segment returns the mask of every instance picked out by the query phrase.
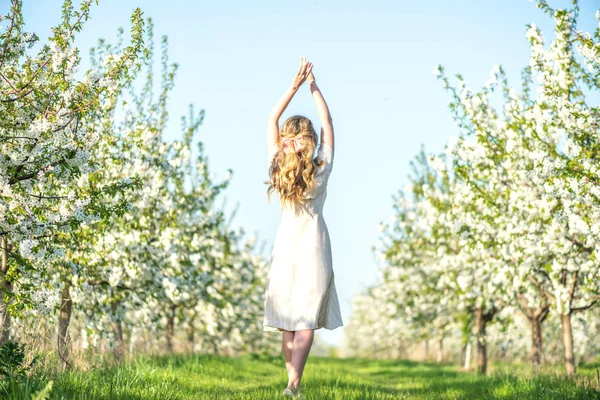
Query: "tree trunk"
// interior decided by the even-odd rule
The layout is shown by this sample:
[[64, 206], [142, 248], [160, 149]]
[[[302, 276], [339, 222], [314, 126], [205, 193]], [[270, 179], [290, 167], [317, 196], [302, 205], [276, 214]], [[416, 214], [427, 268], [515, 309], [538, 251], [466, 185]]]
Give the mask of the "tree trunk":
[[146, 331], [143, 332], [143, 333], [146, 338], [146, 339], [144, 342], [144, 350], [146, 354], [149, 354], [151, 352], [152, 348], [152, 338], [148, 332]]
[[0, 346], [9, 340], [11, 327], [11, 318], [8, 309], [8, 303], [4, 301], [5, 294], [12, 292], [12, 284], [7, 277], [8, 269], [8, 252], [11, 250], [7, 239], [4, 235], [1, 242], [2, 246], [2, 261], [0, 269], [1, 274], [0, 279]]
[[174, 331], [175, 309], [176, 309], [174, 305], [171, 305], [169, 309], [169, 313], [167, 317], [167, 330], [166, 334], [167, 344], [167, 351], [170, 353], [174, 352], [173, 351], [173, 343]]
[[429, 357], [429, 339], [426, 339], [425, 342], [424, 356], [424, 360], [427, 360]]
[[566, 371], [568, 376], [573, 376], [576, 372], [574, 359], [573, 344], [573, 339], [571, 321], [571, 313], [564, 315], [560, 316], [561, 320], [563, 341], [565, 358], [565, 363]]
[[134, 354], [135, 348], [139, 333], [139, 329], [135, 327], [131, 327], [130, 333], [128, 337], [129, 347], [128, 353], [131, 354], [129, 355]]
[[437, 355], [436, 360], [439, 364], [440, 363], [443, 361], [443, 336], [438, 339]]
[[485, 313], [481, 307], [476, 310], [476, 318], [477, 340], [477, 370], [478, 374], [487, 374], [487, 356], [486, 333], [486, 327], [487, 323], [491, 321], [495, 313], [495, 309], [486, 313]]
[[66, 282], [61, 294], [61, 299], [59, 315], [59, 319], [57, 339], [57, 345], [59, 357], [63, 360], [64, 364], [63, 367], [68, 366], [68, 361], [70, 342], [70, 336], [68, 331], [69, 327], [72, 309], [72, 299], [70, 293], [70, 282]]
[[191, 317], [189, 323], [188, 321], [187, 337], [189, 349], [190, 353], [194, 351], [195, 331], [194, 322], [195, 318]]
[[[116, 360], [120, 360], [123, 354], [123, 334], [122, 323], [120, 319], [117, 315], [117, 311], [120, 301], [114, 299], [111, 304], [112, 318], [112, 328], [115, 342], [114, 345], [114, 355]], [[111, 294], [114, 295], [114, 289], [111, 289]]]
[[406, 358], [406, 348], [402, 338], [399, 341], [399, 345], [397, 348], [398, 359]]
[[483, 313], [482, 309], [478, 309], [476, 313], [477, 342], [477, 372], [480, 374], [486, 374], [487, 370], [487, 348], [485, 340], [486, 340], [486, 323], [483, 317]]
[[38, 339], [40, 340], [40, 348], [44, 351], [51, 351], [51, 349], [48, 349], [48, 329], [49, 331], [47, 321], [46, 321], [41, 324], [39, 331]]
[[542, 346], [542, 332], [541, 321], [536, 318], [531, 318], [532, 334], [532, 339], [531, 356], [532, 364], [534, 372], [538, 373], [541, 364]]
[[468, 343], [463, 343], [461, 347], [460, 354], [460, 365], [463, 366], [465, 365], [466, 356], [467, 344]]
[[471, 351], [471, 344], [470, 342], [466, 344], [465, 355], [464, 364], [464, 368], [465, 370], [469, 370], [470, 369]]
[[546, 318], [549, 312], [549, 306], [542, 306], [536, 308], [527, 315], [526, 315], [531, 324], [532, 330], [532, 336], [531, 359], [534, 372], [539, 372], [540, 366], [544, 363], [543, 346], [542, 323]]
[[[466, 360], [470, 357], [471, 344], [470, 346], [471, 338], [472, 326], [473, 317], [471, 312], [466, 312], [458, 315], [458, 319], [460, 323], [461, 331], [461, 343], [462, 345], [460, 357], [460, 365], [467, 369], [469, 368], [469, 362], [471, 362]], [[469, 352], [469, 357], [467, 355], [467, 349]]]

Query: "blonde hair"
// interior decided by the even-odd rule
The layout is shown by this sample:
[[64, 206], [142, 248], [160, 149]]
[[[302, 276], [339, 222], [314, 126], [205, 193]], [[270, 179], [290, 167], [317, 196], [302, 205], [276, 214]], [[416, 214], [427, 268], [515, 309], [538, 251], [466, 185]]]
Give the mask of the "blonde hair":
[[[313, 156], [317, 141], [317, 136], [311, 121], [305, 117], [298, 114], [287, 119], [282, 126], [277, 149], [269, 169], [269, 177], [267, 193], [270, 203], [270, 194], [275, 191], [280, 196], [282, 208], [285, 202], [304, 201], [303, 195], [314, 187], [314, 176], [316, 172], [316, 166], [323, 166], [324, 160], [317, 161]], [[302, 146], [298, 152], [294, 151], [294, 147], [290, 145], [291, 149], [284, 151], [282, 143], [285, 138], [300, 138]]]

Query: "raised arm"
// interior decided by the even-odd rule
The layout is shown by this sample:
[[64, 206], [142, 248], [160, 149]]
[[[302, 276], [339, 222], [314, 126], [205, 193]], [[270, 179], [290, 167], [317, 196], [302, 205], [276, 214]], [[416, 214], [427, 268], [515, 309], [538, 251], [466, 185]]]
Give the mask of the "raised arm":
[[300, 67], [293, 80], [291, 86], [287, 88], [285, 92], [275, 105], [269, 115], [267, 126], [267, 148], [268, 150], [279, 141], [279, 119], [285, 110], [298, 89], [307, 78], [312, 69], [312, 63], [306, 61], [306, 57], [301, 57], [300, 63]]
[[311, 71], [306, 82], [308, 82], [321, 124], [321, 143], [325, 143], [334, 149], [334, 134], [331, 115], [321, 92], [316, 83], [313, 73]]

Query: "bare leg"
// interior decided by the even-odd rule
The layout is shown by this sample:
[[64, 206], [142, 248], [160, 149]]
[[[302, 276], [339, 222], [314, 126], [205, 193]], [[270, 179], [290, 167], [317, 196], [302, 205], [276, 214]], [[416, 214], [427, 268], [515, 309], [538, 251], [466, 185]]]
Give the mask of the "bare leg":
[[293, 342], [295, 334], [295, 331], [291, 331], [283, 330], [282, 333], [283, 351], [285, 359], [285, 363], [288, 376], [288, 379], [290, 379], [292, 367], [292, 356]]
[[299, 389], [302, 376], [304, 369], [314, 338], [314, 329], [307, 329], [295, 331], [295, 335], [293, 341], [292, 360], [291, 365], [292, 363], [291, 373], [289, 378], [288, 387], [293, 387], [295, 392]]

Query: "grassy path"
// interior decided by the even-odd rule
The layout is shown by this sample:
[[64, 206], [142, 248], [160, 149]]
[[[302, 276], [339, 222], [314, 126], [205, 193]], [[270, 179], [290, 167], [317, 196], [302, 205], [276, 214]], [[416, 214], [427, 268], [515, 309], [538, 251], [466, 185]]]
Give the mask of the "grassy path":
[[[31, 399], [31, 392], [40, 389], [52, 378], [51, 399], [158, 399], [162, 400], [197, 399], [207, 400], [218, 399], [280, 399], [287, 380], [282, 358], [254, 359], [247, 355], [236, 359], [204, 355], [140, 358], [130, 364], [84, 372], [71, 372], [55, 377], [47, 376], [30, 382], [27, 394], [15, 388], [7, 393], [0, 383], [0, 398], [9, 393], [9, 399]], [[600, 399], [600, 392], [574, 383], [546, 376], [534, 380], [503, 375], [481, 378], [473, 374], [461, 372], [453, 365], [441, 365], [430, 363], [418, 363], [406, 361], [320, 358], [311, 356], [307, 363], [302, 385], [305, 399], [437, 399]]]

